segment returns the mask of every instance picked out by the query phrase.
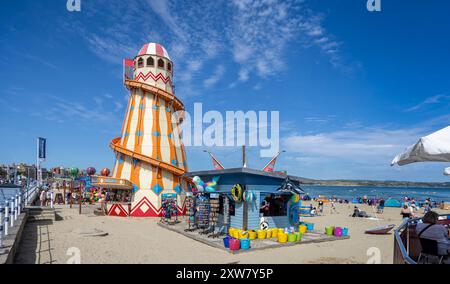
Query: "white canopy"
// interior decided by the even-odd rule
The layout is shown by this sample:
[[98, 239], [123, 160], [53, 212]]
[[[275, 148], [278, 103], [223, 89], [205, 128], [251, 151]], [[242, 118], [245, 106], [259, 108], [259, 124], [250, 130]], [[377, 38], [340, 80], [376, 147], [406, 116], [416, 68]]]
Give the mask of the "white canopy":
[[[450, 126], [447, 127], [429, 135], [421, 138], [416, 144], [410, 146], [402, 153], [396, 156], [392, 162], [391, 165], [397, 164], [401, 166], [404, 165], [417, 162], [433, 161], [438, 162], [450, 162]], [[450, 175], [450, 168], [449, 173]]]
[[449, 175], [450, 177], [450, 167], [446, 168], [444, 170], [444, 175]]

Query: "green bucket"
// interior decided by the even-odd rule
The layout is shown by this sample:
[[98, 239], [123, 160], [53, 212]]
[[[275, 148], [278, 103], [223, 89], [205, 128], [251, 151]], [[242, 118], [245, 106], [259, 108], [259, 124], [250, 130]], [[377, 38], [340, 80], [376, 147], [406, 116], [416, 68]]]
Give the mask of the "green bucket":
[[331, 236], [333, 235], [333, 232], [334, 228], [330, 226], [327, 226], [325, 229], [326, 235]]
[[296, 241], [301, 241], [302, 234], [299, 232], [297, 233], [296, 234]]
[[294, 242], [298, 239], [297, 238], [296, 234], [289, 234], [288, 237], [288, 242]]

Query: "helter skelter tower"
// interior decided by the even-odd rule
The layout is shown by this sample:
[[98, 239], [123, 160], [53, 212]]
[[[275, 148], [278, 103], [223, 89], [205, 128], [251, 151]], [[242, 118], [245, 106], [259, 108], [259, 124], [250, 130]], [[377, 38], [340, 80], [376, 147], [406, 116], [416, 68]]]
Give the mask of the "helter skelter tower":
[[155, 217], [161, 215], [161, 200], [166, 196], [176, 196], [179, 212], [183, 211], [180, 195], [181, 191], [182, 176], [187, 170], [185, 150], [181, 140], [181, 134], [179, 128], [182, 116], [178, 116], [179, 111], [184, 111], [184, 105], [174, 94], [174, 88], [172, 83], [173, 73], [173, 63], [164, 47], [156, 43], [148, 43], [142, 47], [132, 63], [134, 68], [133, 77], [125, 79], [125, 86], [131, 91], [120, 136], [112, 140], [110, 145], [116, 156], [116, 160], [112, 175], [114, 178], [129, 180], [134, 187], [129, 215], [139, 217]]

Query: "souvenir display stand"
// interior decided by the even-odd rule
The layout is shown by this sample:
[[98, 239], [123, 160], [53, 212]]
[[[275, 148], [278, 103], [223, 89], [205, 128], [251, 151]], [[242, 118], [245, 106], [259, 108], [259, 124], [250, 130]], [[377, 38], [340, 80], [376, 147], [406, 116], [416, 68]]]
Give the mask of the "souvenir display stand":
[[209, 219], [210, 211], [211, 210], [209, 197], [205, 195], [201, 195], [197, 198], [196, 203], [196, 205], [197, 209], [196, 216], [197, 227], [202, 230], [199, 234], [206, 234], [210, 233], [209, 227], [210, 227]]
[[[161, 221], [171, 225], [178, 223], [178, 212], [176, 195], [166, 194], [162, 196], [161, 209], [162, 207], [162, 214]], [[175, 217], [175, 220], [172, 220], [173, 217]]]
[[208, 237], [218, 237], [222, 234], [220, 233], [214, 233], [218, 221], [219, 213], [220, 200], [219, 199], [219, 194], [215, 194], [211, 193], [210, 196], [210, 213], [209, 217], [210, 227], [210, 231], [213, 233]]
[[185, 204], [187, 219], [188, 227], [185, 231], [189, 232], [192, 231], [196, 230], [195, 217], [195, 198], [192, 193], [190, 193], [190, 192], [186, 194]]

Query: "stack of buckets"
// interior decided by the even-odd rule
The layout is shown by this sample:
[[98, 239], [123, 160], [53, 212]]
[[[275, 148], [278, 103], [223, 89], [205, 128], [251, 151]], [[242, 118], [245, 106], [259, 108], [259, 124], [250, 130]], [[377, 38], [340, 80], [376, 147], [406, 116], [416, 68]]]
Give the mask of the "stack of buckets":
[[301, 241], [302, 236], [308, 231], [314, 230], [314, 223], [306, 223], [302, 222], [299, 226], [298, 232], [290, 233], [286, 233], [284, 229], [280, 228], [273, 228], [266, 230], [253, 230], [245, 231], [240, 229], [234, 228], [229, 228], [229, 235], [223, 239], [225, 248], [228, 248], [233, 251], [241, 249], [244, 250], [249, 249], [251, 241], [257, 239], [271, 239], [271, 238], [275, 239], [280, 243], [285, 243], [289, 242], [291, 243]]
[[348, 228], [337, 227], [327, 226], [326, 228], [325, 226], [325, 231], [326, 235], [331, 236], [338, 236], [336, 237], [348, 236]]

